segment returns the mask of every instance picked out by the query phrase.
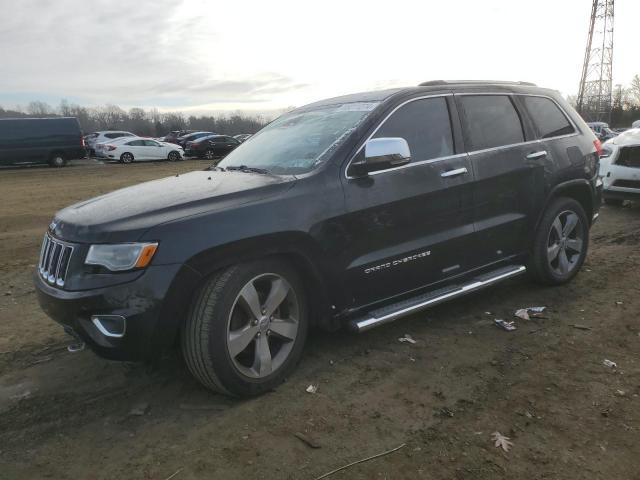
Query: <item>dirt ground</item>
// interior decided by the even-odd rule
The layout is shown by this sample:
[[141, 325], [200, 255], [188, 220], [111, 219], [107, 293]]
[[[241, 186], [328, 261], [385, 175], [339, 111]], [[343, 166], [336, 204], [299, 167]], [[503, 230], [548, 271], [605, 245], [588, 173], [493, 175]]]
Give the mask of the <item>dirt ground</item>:
[[[640, 204], [624, 208], [604, 207], [591, 235], [591, 249], [584, 269], [570, 285], [546, 289], [519, 279], [357, 336], [349, 333], [312, 333], [300, 367], [277, 391], [249, 401], [232, 401], [204, 390], [190, 377], [177, 353], [153, 365], [118, 363], [100, 359], [89, 351], [68, 354], [66, 335], [38, 308], [31, 279], [42, 236], [55, 211], [73, 202], [137, 182], [204, 167], [203, 162], [189, 161], [177, 164], [83, 165], [57, 170], [46, 168], [0, 170], [0, 479], [141, 479], [252, 478], [313, 479], [340, 466], [404, 445], [400, 450], [335, 473], [331, 479], [544, 479], [640, 479]], [[517, 320], [518, 330], [509, 333], [493, 326], [494, 318], [512, 319], [516, 308], [547, 305], [546, 319]], [[513, 446], [507, 454], [493, 445], [491, 435], [495, 430], [511, 438]], [[300, 432], [321, 448], [311, 448], [297, 437]], [[397, 341], [407, 332], [417, 341], [414, 345]], [[605, 358], [617, 363], [617, 369], [602, 365]], [[319, 385], [316, 394], [305, 392], [309, 384]]]

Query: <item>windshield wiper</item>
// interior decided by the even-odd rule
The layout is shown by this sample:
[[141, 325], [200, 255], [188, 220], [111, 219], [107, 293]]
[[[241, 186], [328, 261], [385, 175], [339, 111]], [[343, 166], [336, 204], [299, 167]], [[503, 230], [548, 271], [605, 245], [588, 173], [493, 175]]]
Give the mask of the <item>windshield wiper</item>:
[[269, 170], [254, 167], [250, 167], [245, 165], [241, 165], [239, 166], [230, 166], [226, 167], [227, 172], [228, 171], [237, 171], [254, 173], [263, 174], [269, 174]]

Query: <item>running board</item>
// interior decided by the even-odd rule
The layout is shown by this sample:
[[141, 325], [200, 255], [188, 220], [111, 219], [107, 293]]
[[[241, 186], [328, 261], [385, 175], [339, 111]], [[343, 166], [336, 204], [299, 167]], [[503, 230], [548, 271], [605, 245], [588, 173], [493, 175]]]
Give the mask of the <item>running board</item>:
[[364, 317], [354, 319], [349, 322], [350, 328], [358, 333], [366, 331], [377, 326], [391, 322], [401, 317], [412, 314], [445, 301], [456, 298], [492, 285], [501, 281], [521, 274], [526, 271], [526, 267], [522, 265], [512, 265], [477, 277], [473, 279], [468, 283], [461, 285], [454, 285], [420, 295], [367, 313]]

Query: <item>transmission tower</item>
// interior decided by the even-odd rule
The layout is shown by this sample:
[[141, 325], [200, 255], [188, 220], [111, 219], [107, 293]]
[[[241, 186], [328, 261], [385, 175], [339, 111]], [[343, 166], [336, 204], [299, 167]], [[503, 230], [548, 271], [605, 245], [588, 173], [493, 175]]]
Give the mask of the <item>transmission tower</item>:
[[612, 103], [612, 72], [613, 50], [614, 6], [614, 0], [593, 0], [589, 31], [577, 104], [578, 110], [586, 121], [601, 121], [608, 122], [610, 119]]

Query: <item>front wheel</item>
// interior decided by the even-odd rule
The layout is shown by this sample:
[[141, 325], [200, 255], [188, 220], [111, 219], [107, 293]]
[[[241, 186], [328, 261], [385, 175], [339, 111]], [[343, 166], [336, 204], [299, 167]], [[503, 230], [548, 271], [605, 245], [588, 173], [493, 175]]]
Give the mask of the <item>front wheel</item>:
[[558, 285], [568, 282], [577, 274], [585, 259], [588, 247], [589, 235], [589, 227], [586, 214], [581, 204], [572, 198], [561, 197], [554, 200], [545, 212], [536, 232], [533, 248], [530, 270], [535, 280], [541, 283], [549, 285]]
[[215, 154], [213, 150], [211, 149], [207, 149], [205, 153], [205, 158], [208, 160], [212, 160], [215, 158]]
[[180, 154], [176, 151], [171, 151], [168, 155], [168, 160], [174, 162], [181, 160], [181, 158]]
[[210, 277], [194, 300], [188, 317], [183, 326], [181, 337], [183, 353], [189, 369], [196, 379], [208, 388], [222, 393], [240, 396], [255, 396], [271, 390], [284, 381], [288, 374], [294, 369], [302, 354], [308, 327], [307, 303], [302, 280], [296, 271], [284, 261], [267, 259], [231, 267]]
[[123, 163], [128, 164], [133, 162], [134, 160], [134, 158], [132, 154], [128, 152], [124, 152], [120, 157], [120, 161]]

